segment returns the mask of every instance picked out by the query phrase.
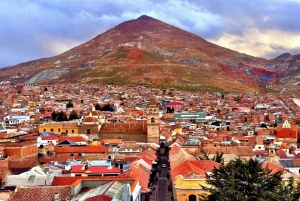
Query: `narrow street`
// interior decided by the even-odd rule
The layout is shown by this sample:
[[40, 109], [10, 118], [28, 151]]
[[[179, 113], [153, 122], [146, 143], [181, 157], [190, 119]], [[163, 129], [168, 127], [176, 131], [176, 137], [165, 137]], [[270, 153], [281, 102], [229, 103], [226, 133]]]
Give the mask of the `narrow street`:
[[[172, 196], [172, 191], [170, 190], [169, 192], [168, 187], [168, 186], [172, 185], [170, 176], [169, 178], [168, 176], [169, 168], [168, 157], [168, 153], [164, 154], [166, 155], [159, 155], [160, 159], [160, 161], [156, 174], [158, 178], [154, 185], [153, 184], [152, 194], [150, 197], [150, 201], [173, 201]], [[162, 166], [165, 165], [165, 167]]]

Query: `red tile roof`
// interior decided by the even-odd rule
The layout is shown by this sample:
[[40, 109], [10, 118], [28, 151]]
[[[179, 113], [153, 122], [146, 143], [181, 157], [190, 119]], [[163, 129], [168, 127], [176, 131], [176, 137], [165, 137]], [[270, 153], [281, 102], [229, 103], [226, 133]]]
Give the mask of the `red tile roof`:
[[267, 168], [272, 171], [271, 174], [274, 174], [278, 172], [283, 172], [285, 169], [282, 167], [270, 162], [267, 162], [263, 164], [262, 167], [263, 169]]
[[221, 153], [222, 152], [225, 154], [234, 154], [238, 156], [254, 156], [253, 150], [252, 147], [248, 146], [228, 146], [224, 147], [204, 147], [204, 149], [207, 153], [212, 154], [216, 154], [217, 152]]
[[[72, 159], [71, 155], [67, 153], [68, 154], [61, 154], [57, 156], [48, 156], [40, 157], [38, 158], [40, 163], [42, 162], [43, 163], [50, 163], [50, 161], [65, 162], [68, 160]], [[78, 154], [74, 154], [74, 158], [75, 160], [80, 159], [81, 159], [80, 155], [79, 157]]]
[[217, 168], [221, 165], [211, 160], [200, 160], [198, 161], [186, 161], [176, 167], [172, 168], [171, 170], [172, 180], [175, 181], [176, 177], [176, 176], [181, 175], [184, 177], [189, 178], [204, 178], [206, 177], [205, 173], [207, 172], [211, 172], [214, 167], [218, 167]]
[[45, 136], [45, 137], [41, 139], [43, 140], [56, 140], [59, 138], [56, 136]]
[[59, 143], [65, 141], [65, 140], [69, 140], [73, 142], [84, 142], [88, 141], [84, 138], [80, 136], [61, 136], [59, 137], [57, 142]]
[[59, 193], [59, 196], [61, 200], [67, 200], [71, 199], [70, 196], [71, 187], [69, 186], [35, 186], [33, 187], [17, 187], [14, 194], [12, 199], [10, 200], [13, 201], [53, 201], [54, 195], [56, 192]]
[[134, 156], [142, 156], [140, 157], [144, 156], [147, 156], [148, 159], [153, 161], [157, 160], [157, 156], [155, 151], [153, 149], [149, 149], [148, 147], [148, 149], [142, 152], [134, 154], [136, 155]]
[[151, 160], [145, 156], [142, 156], [142, 158], [145, 162], [151, 166], [152, 166], [153, 163], [152, 160]]
[[124, 141], [121, 139], [101, 139], [101, 142], [104, 143], [116, 144], [120, 144]]
[[106, 151], [106, 147], [102, 145], [92, 145], [90, 146], [56, 146], [54, 149], [55, 152], [58, 153], [105, 153]]
[[139, 178], [139, 182], [141, 186], [141, 190], [144, 192], [148, 192], [152, 191], [148, 188], [148, 185], [150, 178], [151, 171], [146, 169], [145, 167], [137, 162], [136, 162], [131, 165], [130, 169], [122, 174], [120, 175], [127, 176], [131, 176], [135, 178]]

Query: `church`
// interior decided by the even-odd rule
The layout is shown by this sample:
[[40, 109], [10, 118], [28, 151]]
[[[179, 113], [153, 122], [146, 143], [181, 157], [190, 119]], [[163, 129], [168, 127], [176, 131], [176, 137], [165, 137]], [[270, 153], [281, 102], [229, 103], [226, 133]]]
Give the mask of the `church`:
[[154, 143], [159, 144], [159, 136], [160, 138], [159, 128], [161, 121], [159, 117], [159, 108], [157, 103], [152, 99], [147, 106], [146, 112], [147, 116], [147, 122], [125, 123], [106, 123], [102, 124], [101, 128], [98, 133], [98, 137], [101, 139], [121, 139], [124, 141], [132, 141], [141, 142]]

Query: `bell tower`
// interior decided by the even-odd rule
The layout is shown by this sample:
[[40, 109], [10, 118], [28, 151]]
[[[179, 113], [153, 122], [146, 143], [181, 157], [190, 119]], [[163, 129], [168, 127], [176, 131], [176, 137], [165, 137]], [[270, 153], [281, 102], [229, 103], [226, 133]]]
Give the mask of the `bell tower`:
[[159, 107], [158, 107], [156, 102], [152, 99], [149, 103], [147, 107], [146, 113], [147, 115], [147, 142], [150, 143], [155, 143], [159, 145], [159, 135], [160, 137], [159, 130], [160, 121], [159, 114]]

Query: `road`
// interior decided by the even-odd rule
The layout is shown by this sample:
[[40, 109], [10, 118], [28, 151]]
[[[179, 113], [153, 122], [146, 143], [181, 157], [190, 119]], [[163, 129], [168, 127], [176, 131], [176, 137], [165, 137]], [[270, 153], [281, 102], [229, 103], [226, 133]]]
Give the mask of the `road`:
[[[158, 177], [157, 183], [155, 185], [155, 190], [153, 190], [152, 194], [150, 197], [150, 201], [172, 201], [172, 191], [168, 191], [168, 186], [172, 184], [169, 178], [167, 177], [169, 168], [168, 157], [169, 156], [165, 155], [163, 156], [159, 156], [160, 158], [160, 164], [159, 164], [157, 173]], [[168, 166], [164, 168], [163, 169], [162, 164], [166, 164]]]

